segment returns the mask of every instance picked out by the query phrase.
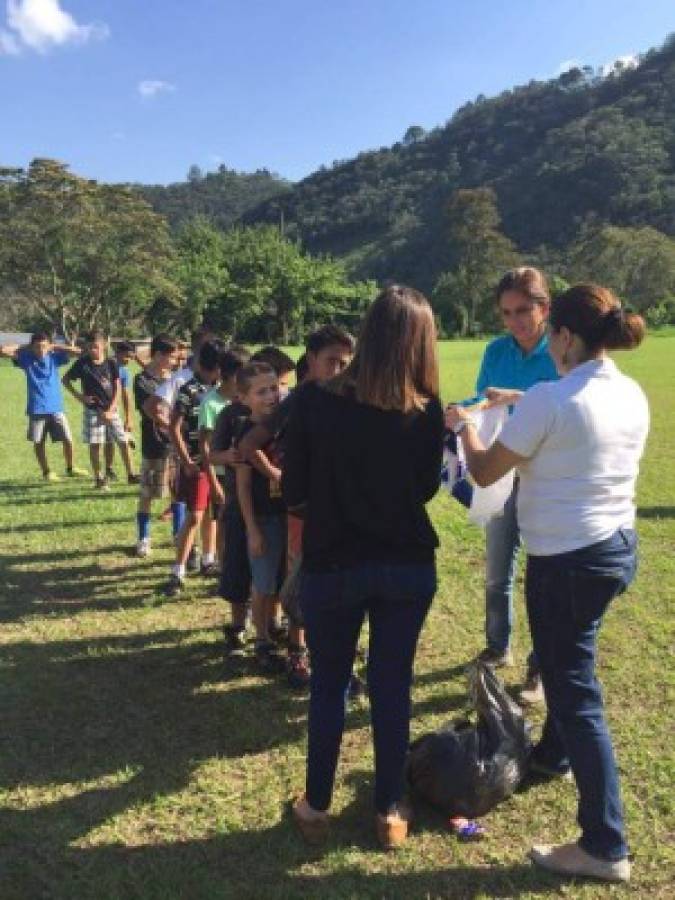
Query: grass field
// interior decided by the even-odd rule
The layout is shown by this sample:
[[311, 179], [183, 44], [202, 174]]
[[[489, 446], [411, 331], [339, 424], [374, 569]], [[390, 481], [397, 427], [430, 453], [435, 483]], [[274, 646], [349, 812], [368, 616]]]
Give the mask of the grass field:
[[[23, 373], [0, 366], [3, 436], [0, 446], [0, 731], [0, 900], [39, 898], [421, 898], [600, 897], [626, 895], [626, 889], [561, 881], [531, 868], [524, 855], [533, 840], [569, 839], [576, 835], [574, 789], [568, 784], [539, 785], [521, 792], [487, 816], [488, 840], [462, 845], [449, 835], [440, 816], [421, 809], [415, 832], [401, 854], [384, 856], [375, 846], [371, 815], [372, 765], [367, 705], [356, 706], [349, 715], [334, 806], [335, 820], [331, 841], [322, 852], [308, 852], [289, 825], [286, 804], [303, 786], [306, 699], [257, 676], [229, 677], [222, 660], [220, 630], [227, 611], [208, 581], [193, 579], [187, 598], [164, 603], [158, 593], [170, 559], [168, 526], [154, 522], [155, 553], [146, 561], [133, 559], [135, 489], [120, 485], [108, 496], [97, 495], [87, 480], [43, 485], [25, 437]], [[675, 896], [673, 772], [673, 584], [675, 573], [675, 453], [671, 430], [675, 412], [675, 335], [651, 337], [638, 352], [620, 357], [618, 363], [644, 385], [652, 407], [653, 427], [639, 485], [640, 575], [635, 587], [609, 611], [601, 639], [600, 666], [619, 760], [635, 867], [630, 893], [638, 898]], [[413, 734], [436, 727], [464, 707], [463, 664], [482, 647], [482, 533], [468, 524], [460, 507], [441, 495], [433, 503], [433, 515], [441, 536], [439, 592], [421, 640], [414, 692]], [[455, 342], [442, 345], [444, 399], [469, 394], [483, 345]], [[515, 648], [519, 664], [506, 678], [516, 685], [529, 644], [519, 591]], [[51, 448], [55, 471], [62, 471], [59, 449]], [[79, 432], [79, 412], [69, 406], [75, 431]], [[77, 444], [78, 462], [85, 463], [85, 448]]]

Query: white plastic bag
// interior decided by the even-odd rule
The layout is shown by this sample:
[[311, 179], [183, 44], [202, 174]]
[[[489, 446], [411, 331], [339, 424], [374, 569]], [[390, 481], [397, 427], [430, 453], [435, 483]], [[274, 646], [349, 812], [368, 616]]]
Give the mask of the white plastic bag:
[[[443, 463], [442, 482], [450, 494], [468, 508], [468, 517], [471, 522], [484, 527], [490, 519], [502, 514], [504, 506], [513, 489], [514, 479], [514, 471], [512, 470], [489, 487], [483, 488], [475, 484], [469, 475], [462, 447], [461, 440], [456, 440], [454, 435], [449, 435], [446, 444]], [[509, 415], [507, 406], [498, 406], [487, 409], [474, 408], [471, 413], [476, 426], [478, 435], [485, 447], [489, 447], [497, 438]]]

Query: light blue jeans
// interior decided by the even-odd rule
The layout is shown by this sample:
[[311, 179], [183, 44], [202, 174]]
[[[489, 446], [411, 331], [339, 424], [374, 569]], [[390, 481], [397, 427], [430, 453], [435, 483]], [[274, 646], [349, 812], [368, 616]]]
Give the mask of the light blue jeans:
[[[516, 575], [518, 554], [521, 546], [521, 538], [517, 520], [517, 505], [518, 481], [504, 507], [503, 514], [490, 520], [486, 527], [486, 646], [497, 653], [503, 653], [509, 648], [513, 621], [513, 589]], [[533, 651], [528, 657], [528, 671], [535, 672], [538, 668]]]

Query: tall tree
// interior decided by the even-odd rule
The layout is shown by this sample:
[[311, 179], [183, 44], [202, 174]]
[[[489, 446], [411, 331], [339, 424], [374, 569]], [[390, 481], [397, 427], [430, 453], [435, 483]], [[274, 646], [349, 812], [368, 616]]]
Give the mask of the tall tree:
[[175, 289], [168, 276], [171, 247], [167, 225], [136, 193], [124, 187], [108, 186], [73, 175], [61, 162], [36, 158], [27, 170], [0, 170], [0, 277], [10, 289], [24, 298], [26, 306], [69, 338], [94, 327], [127, 332], [141, 324], [144, 311], [158, 293], [172, 294]]
[[501, 271], [518, 263], [518, 257], [515, 247], [500, 230], [500, 219], [494, 190], [487, 188], [478, 188], [471, 190], [459, 190], [453, 193], [448, 206], [449, 236], [453, 303], [461, 305], [463, 312], [457, 316], [461, 334], [470, 334], [492, 323], [492, 291]]

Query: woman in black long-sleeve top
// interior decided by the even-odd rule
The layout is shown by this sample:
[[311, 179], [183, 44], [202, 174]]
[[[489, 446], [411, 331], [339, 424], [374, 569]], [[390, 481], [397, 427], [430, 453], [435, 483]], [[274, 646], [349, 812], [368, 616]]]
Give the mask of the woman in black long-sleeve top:
[[438, 397], [438, 372], [433, 314], [426, 299], [414, 289], [393, 285], [381, 294], [367, 313], [354, 359], [344, 373], [325, 386], [306, 385], [296, 395], [286, 437], [283, 488], [289, 508], [305, 515], [301, 600], [312, 664], [306, 794], [294, 805], [294, 817], [305, 838], [314, 843], [326, 837], [330, 801], [344, 723], [344, 698], [363, 621], [367, 613], [370, 626], [368, 677], [375, 750], [375, 802], [378, 837], [385, 848], [393, 848], [405, 840], [410, 814], [402, 802], [404, 761], [409, 739], [410, 691], [416, 642], [436, 589], [435, 550], [439, 542], [424, 507], [438, 489], [442, 453], [443, 413]]

